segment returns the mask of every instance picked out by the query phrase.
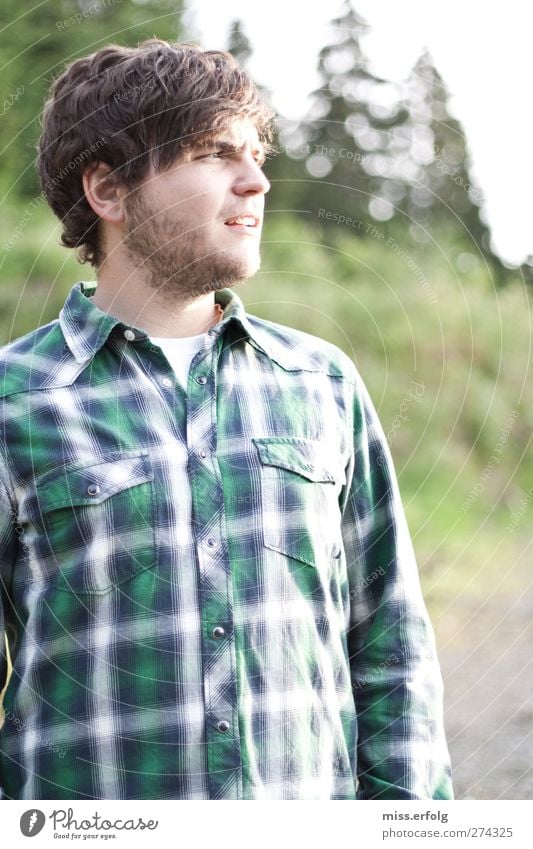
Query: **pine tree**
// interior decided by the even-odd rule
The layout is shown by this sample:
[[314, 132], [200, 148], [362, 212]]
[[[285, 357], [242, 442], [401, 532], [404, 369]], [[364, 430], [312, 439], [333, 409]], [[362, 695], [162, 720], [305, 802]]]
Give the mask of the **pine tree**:
[[411, 232], [418, 241], [428, 240], [444, 230], [453, 232], [458, 255], [463, 250], [486, 260], [500, 283], [505, 275], [504, 267], [491, 248], [490, 231], [483, 218], [481, 189], [473, 184], [470, 176], [471, 162], [463, 128], [459, 121], [451, 115], [448, 107], [449, 93], [433, 62], [429, 51], [425, 50], [417, 62], [405, 86], [404, 105], [409, 114], [407, 134], [396, 140], [396, 157], [410, 164], [411, 178], [405, 181], [405, 193], [402, 208], [411, 222]]
[[390, 175], [395, 163], [389, 152], [391, 129], [403, 125], [408, 118], [407, 112], [401, 106], [399, 88], [371, 73], [360, 43], [361, 38], [368, 31], [368, 26], [347, 1], [339, 16], [331, 22], [334, 42], [320, 50], [318, 68], [322, 86], [313, 92], [311, 110], [295, 129], [290, 121], [285, 130], [282, 121], [280, 137], [283, 147], [294, 160], [292, 171], [297, 180], [285, 190], [294, 197], [293, 203], [311, 213], [315, 221], [325, 227], [333, 228], [341, 215], [355, 222], [351, 227], [356, 236], [364, 236], [375, 220], [384, 222], [393, 217], [397, 200], [402, 197], [403, 188], [393, 187]]
[[407, 141], [414, 177], [410, 182], [404, 206], [407, 213], [423, 227], [435, 227], [439, 222], [450, 224], [453, 219], [458, 227], [464, 226], [466, 238], [470, 229], [472, 239], [480, 243], [487, 236], [487, 229], [479, 218], [480, 190], [470, 184], [469, 171], [470, 164], [463, 129], [459, 122], [450, 115], [448, 108], [449, 95], [441, 77], [433, 64], [430, 53], [426, 50], [415, 65], [406, 86], [406, 106], [409, 112], [409, 123], [410, 133]]
[[231, 22], [229, 31], [227, 51], [231, 53], [237, 60], [241, 66], [246, 67], [249, 59], [253, 52], [251, 44], [243, 28], [243, 24], [240, 20], [236, 19]]

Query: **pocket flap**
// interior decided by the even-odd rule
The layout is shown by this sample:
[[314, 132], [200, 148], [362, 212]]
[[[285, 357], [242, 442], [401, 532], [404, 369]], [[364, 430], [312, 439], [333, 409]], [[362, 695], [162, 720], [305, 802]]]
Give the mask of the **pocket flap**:
[[344, 469], [340, 466], [338, 459], [332, 453], [328, 446], [318, 441], [293, 437], [266, 437], [252, 439], [257, 448], [262, 464], [279, 467], [292, 471], [311, 481], [319, 482], [345, 483]]
[[29, 510], [30, 514], [36, 509], [38, 514], [45, 514], [57, 509], [68, 507], [98, 505], [116, 493], [136, 485], [153, 480], [153, 473], [147, 452], [137, 452], [130, 455], [121, 453], [86, 462], [69, 465], [51, 471], [35, 480], [34, 510]]

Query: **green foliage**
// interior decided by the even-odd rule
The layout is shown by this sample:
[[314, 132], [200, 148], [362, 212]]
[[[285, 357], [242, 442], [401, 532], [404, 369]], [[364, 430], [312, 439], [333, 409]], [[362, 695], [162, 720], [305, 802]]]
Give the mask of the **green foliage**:
[[28, 200], [37, 196], [39, 191], [34, 165], [35, 148], [40, 132], [40, 116], [45, 97], [52, 81], [70, 61], [95, 51], [110, 42], [132, 47], [145, 38], [156, 37], [171, 40], [179, 39], [182, 2], [178, 0], [110, 0], [47, 0], [24, 10], [18, 0], [2, 0], [0, 7], [0, 66], [2, 70], [3, 113], [0, 125], [0, 148], [2, 159], [0, 175], [0, 203], [15, 202], [19, 197]]
[[63, 248], [60, 244], [61, 225], [44, 202], [35, 205], [30, 202], [24, 206], [4, 208], [0, 223], [0, 249], [2, 256], [0, 271], [0, 339], [2, 344], [20, 336], [56, 317], [68, 291], [75, 280], [94, 280], [94, 272], [91, 266], [78, 264], [73, 251]]
[[516, 534], [505, 530], [513, 511], [519, 510], [533, 478], [531, 390], [527, 385], [531, 327], [531, 293], [517, 275], [503, 291], [496, 288], [489, 269], [481, 263], [472, 264], [468, 272], [461, 271], [453, 231], [443, 231], [437, 244], [414, 249], [399, 237], [355, 239], [350, 232], [341, 232], [325, 245], [315, 230], [300, 222], [273, 216], [266, 226], [263, 251], [265, 260], [257, 278], [238, 289], [250, 311], [283, 324], [294, 326], [328, 339], [354, 359], [374, 401], [393, 454], [420, 563], [425, 569], [444, 569], [458, 550], [474, 548], [470, 562], [479, 563], [474, 547], [499, 534], [509, 547], [532, 519], [533, 498], [527, 503]]

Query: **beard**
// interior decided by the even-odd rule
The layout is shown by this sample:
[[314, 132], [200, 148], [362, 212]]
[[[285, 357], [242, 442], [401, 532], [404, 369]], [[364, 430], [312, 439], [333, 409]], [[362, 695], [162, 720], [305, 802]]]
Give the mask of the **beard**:
[[259, 257], [253, 268], [248, 257], [214, 249], [208, 245], [202, 233], [190, 228], [190, 220], [176, 216], [175, 211], [159, 211], [134, 192], [125, 200], [126, 220], [126, 232], [123, 238], [124, 247], [129, 260], [142, 271], [146, 285], [155, 290], [165, 299], [173, 301], [187, 301], [195, 297], [232, 286], [243, 281], [256, 272], [259, 267]]

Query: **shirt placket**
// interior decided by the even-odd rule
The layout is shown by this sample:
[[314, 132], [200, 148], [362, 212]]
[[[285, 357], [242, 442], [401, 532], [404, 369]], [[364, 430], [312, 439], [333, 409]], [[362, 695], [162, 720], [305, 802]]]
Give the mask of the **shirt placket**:
[[216, 369], [222, 339], [219, 335], [209, 349], [197, 353], [191, 364], [187, 388], [187, 438], [193, 517], [193, 531], [199, 566], [199, 593], [202, 627], [202, 651], [208, 779], [210, 799], [236, 799], [242, 797], [241, 757], [237, 707], [237, 681], [234, 634], [232, 579], [225, 528], [222, 480], [217, 458]]

